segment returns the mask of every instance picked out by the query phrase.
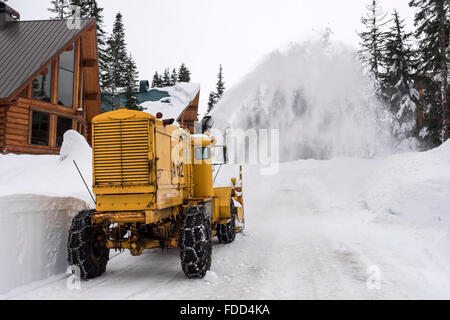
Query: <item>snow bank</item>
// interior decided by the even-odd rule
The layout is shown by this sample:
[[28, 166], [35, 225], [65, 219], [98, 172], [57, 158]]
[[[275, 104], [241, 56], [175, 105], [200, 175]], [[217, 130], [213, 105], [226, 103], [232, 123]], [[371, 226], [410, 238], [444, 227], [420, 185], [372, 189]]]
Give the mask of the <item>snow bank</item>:
[[76, 213], [93, 205], [92, 201], [74, 165], [73, 160], [77, 162], [89, 186], [91, 185], [91, 149], [84, 138], [75, 131], [69, 131], [65, 133], [60, 156], [20, 155], [9, 154], [0, 156], [0, 223], [3, 227], [0, 238], [0, 295], [20, 285], [39, 280], [64, 272], [67, 266], [67, 233], [72, 219]]
[[154, 116], [160, 111], [163, 115], [163, 119], [173, 119], [177, 120], [181, 114], [186, 108], [194, 99], [200, 90], [200, 85], [195, 83], [179, 83], [171, 87], [156, 88], [160, 91], [167, 91], [170, 97], [165, 97], [158, 101], [148, 101], [141, 104], [141, 107], [143, 107], [143, 111], [151, 114]]
[[371, 157], [375, 155], [390, 154], [393, 142], [390, 134], [391, 130], [376, 98], [372, 84], [364, 74], [354, 49], [341, 44], [330, 42], [330, 34], [327, 33], [320, 38], [292, 45], [286, 52], [276, 51], [272, 53], [237, 85], [226, 91], [222, 99], [212, 111], [216, 126], [222, 130], [228, 127], [241, 129], [266, 128], [280, 129], [280, 156], [282, 161], [313, 158], [318, 159], [329, 159], [335, 157]]
[[367, 205], [368, 209], [377, 213], [387, 213], [395, 216], [399, 216], [410, 221], [429, 224], [435, 222], [445, 223], [450, 229], [450, 140], [439, 147], [428, 152], [399, 154], [388, 158], [378, 160], [365, 181], [364, 187], [361, 191], [361, 196]]
[[65, 272], [67, 267], [67, 235], [72, 219], [79, 211], [86, 209], [87, 205], [84, 201], [73, 198], [60, 198], [32, 195], [11, 195], [0, 198], [0, 223], [3, 227], [0, 236], [0, 296], [19, 286], [44, 279]]

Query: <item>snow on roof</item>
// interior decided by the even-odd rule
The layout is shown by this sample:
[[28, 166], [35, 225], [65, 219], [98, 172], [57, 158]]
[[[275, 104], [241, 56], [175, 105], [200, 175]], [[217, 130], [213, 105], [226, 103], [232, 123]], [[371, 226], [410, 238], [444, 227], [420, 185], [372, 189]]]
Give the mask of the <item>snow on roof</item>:
[[148, 90], [156, 90], [168, 92], [169, 96], [161, 99], [158, 101], [148, 101], [141, 104], [141, 107], [143, 107], [143, 111], [151, 114], [155, 115], [160, 111], [163, 115], [163, 119], [173, 119], [178, 120], [184, 111], [192, 101], [193, 101], [200, 90], [200, 84], [194, 83], [179, 83], [171, 87], [155, 88], [151, 88]]

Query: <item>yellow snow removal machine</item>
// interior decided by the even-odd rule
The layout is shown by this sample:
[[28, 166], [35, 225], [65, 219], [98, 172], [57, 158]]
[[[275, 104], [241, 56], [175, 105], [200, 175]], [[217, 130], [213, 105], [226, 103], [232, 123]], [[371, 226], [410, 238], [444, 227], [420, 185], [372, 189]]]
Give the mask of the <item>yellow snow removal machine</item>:
[[181, 266], [187, 278], [203, 278], [211, 266], [212, 237], [217, 236], [220, 243], [230, 243], [235, 240], [236, 233], [242, 230], [244, 221], [242, 182], [242, 166], [238, 178], [233, 177], [228, 187], [213, 187], [213, 152], [222, 153], [226, 164], [226, 147], [217, 145], [215, 139], [206, 134], [194, 135], [184, 128], [173, 125], [174, 120], [162, 120], [148, 113], [120, 108], [119, 110], [101, 114], [93, 119], [92, 134], [93, 160], [93, 190], [96, 196], [96, 210], [81, 211], [73, 220], [68, 237], [68, 260], [70, 265], [79, 267], [83, 279], [95, 278], [105, 272], [110, 249], [123, 250], [127, 249], [136, 257], [146, 249], [157, 248], [180, 248]]

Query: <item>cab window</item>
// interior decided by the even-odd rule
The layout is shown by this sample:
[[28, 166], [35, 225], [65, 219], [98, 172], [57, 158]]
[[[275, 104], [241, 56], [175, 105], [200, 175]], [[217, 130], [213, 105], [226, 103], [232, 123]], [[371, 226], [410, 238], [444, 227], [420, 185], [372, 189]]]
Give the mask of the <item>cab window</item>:
[[195, 159], [198, 160], [205, 160], [210, 159], [211, 155], [211, 149], [208, 147], [197, 147], [199, 148], [195, 148]]

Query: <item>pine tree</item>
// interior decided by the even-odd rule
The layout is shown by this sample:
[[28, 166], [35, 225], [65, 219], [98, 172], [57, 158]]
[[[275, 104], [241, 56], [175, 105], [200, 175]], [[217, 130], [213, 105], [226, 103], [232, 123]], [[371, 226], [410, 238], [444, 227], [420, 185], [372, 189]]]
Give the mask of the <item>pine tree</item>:
[[184, 63], [182, 63], [179, 69], [178, 74], [178, 82], [189, 82], [191, 81], [190, 74], [191, 76], [191, 72], [188, 69]]
[[449, 123], [448, 88], [448, 72], [449, 54], [448, 50], [450, 22], [449, 14], [450, 8], [450, 2], [443, 0], [411, 0], [409, 5], [417, 9], [415, 17], [415, 25], [417, 28], [415, 35], [419, 42], [419, 66], [418, 70], [422, 76], [425, 89], [424, 101], [425, 107], [425, 119], [424, 123], [425, 127], [421, 135], [431, 148], [438, 145], [448, 138]]
[[226, 90], [225, 83], [223, 80], [223, 72], [222, 65], [220, 65], [218, 77], [218, 81], [216, 85], [216, 91], [218, 99], [220, 99], [223, 95], [224, 91]]
[[414, 52], [410, 44], [411, 33], [405, 33], [404, 28], [405, 28], [404, 21], [399, 16], [398, 12], [395, 10], [393, 14], [392, 26], [386, 34], [384, 45], [385, 53], [382, 59], [382, 63], [387, 69], [379, 74], [382, 90], [382, 94], [389, 105], [391, 113], [394, 119], [394, 134], [402, 140], [406, 138], [417, 136], [416, 119], [416, 103], [418, 99], [418, 92], [413, 88], [414, 66]]
[[112, 104], [112, 109], [120, 106], [120, 100], [114, 96], [118, 93], [119, 88], [125, 87], [125, 79], [127, 58], [126, 48], [124, 28], [120, 11], [116, 16], [116, 20], [115, 20], [112, 33], [108, 39], [105, 54], [105, 75], [103, 85], [104, 91], [112, 95], [113, 99]]
[[210, 92], [209, 98], [208, 99], [208, 103], [207, 114], [208, 114], [212, 111], [214, 107], [217, 102], [217, 94], [214, 92]]
[[126, 64], [125, 83], [125, 95], [126, 101], [125, 106], [129, 109], [142, 111], [142, 108], [138, 106], [139, 102], [135, 94], [137, 90], [138, 77], [138, 73], [136, 64], [131, 54], [127, 58]]
[[157, 71], [156, 71], [153, 77], [152, 86], [152, 88], [158, 88], [162, 87], [162, 80]]
[[362, 42], [361, 43], [362, 48], [359, 53], [364, 63], [366, 63], [376, 82], [377, 87], [378, 86], [379, 74], [382, 70], [383, 49], [384, 49], [382, 44], [385, 36], [381, 29], [386, 23], [385, 21], [386, 14], [382, 13], [378, 0], [372, 0], [371, 4], [367, 6], [368, 13], [361, 21], [366, 30], [363, 32], [359, 33]]
[[223, 94], [226, 90], [225, 83], [223, 80], [223, 72], [222, 65], [220, 65], [219, 70], [219, 72], [217, 76], [218, 77], [218, 81], [216, 85], [216, 91], [210, 93], [208, 101], [208, 105], [207, 114], [209, 114], [220, 100], [222, 98]]
[[53, 13], [56, 15], [52, 18], [54, 19], [64, 19], [70, 14], [69, 11], [69, 5], [68, 0], [52, 0], [51, 3], [52, 7], [47, 9], [49, 10], [48, 11]]
[[163, 87], [167, 87], [171, 86], [171, 80], [169, 68], [166, 68], [163, 75], [162, 80], [162, 85]]
[[104, 21], [102, 13], [104, 9], [99, 7], [96, 0], [72, 0], [69, 5], [75, 5], [80, 7], [81, 18], [95, 18], [96, 20], [98, 51], [100, 79], [100, 84], [103, 88], [103, 84], [106, 74], [106, 67], [105, 63], [106, 55], [106, 33], [104, 30]]
[[171, 75], [170, 80], [171, 86], [173, 86], [177, 84], [178, 80], [178, 75], [176, 69], [174, 68]]

